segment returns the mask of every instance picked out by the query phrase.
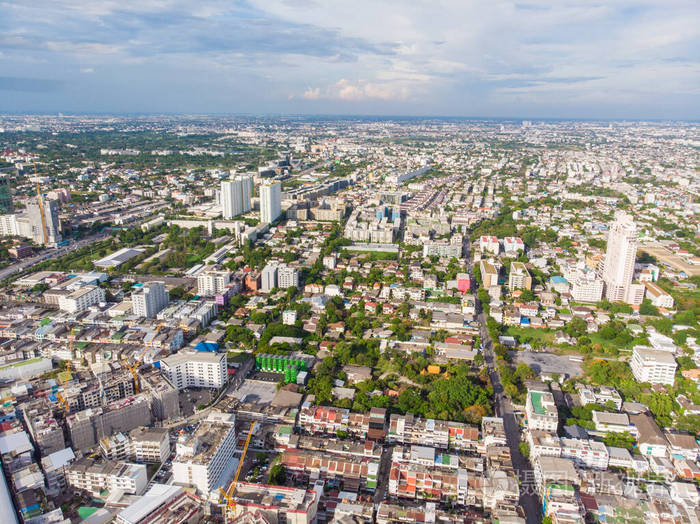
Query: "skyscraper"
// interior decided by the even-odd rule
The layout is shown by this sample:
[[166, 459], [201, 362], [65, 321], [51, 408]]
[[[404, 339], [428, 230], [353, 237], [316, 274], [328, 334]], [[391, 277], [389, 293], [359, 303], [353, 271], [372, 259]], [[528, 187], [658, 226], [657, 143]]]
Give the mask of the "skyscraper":
[[603, 278], [606, 288], [605, 295], [608, 300], [634, 302], [630, 294], [630, 288], [632, 283], [637, 246], [637, 228], [631, 216], [624, 212], [615, 213], [615, 219], [610, 228], [607, 243], [607, 249], [603, 269]]
[[280, 182], [264, 183], [260, 186], [260, 199], [261, 221], [263, 223], [271, 223], [281, 215], [281, 186]]
[[221, 182], [221, 200], [223, 216], [226, 220], [247, 212], [251, 211], [252, 182], [252, 178], [248, 176], [239, 176], [234, 179]]

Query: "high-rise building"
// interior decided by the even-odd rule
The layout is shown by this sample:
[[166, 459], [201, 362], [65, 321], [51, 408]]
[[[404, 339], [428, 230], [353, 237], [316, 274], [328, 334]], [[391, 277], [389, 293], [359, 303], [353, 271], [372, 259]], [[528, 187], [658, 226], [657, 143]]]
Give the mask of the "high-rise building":
[[270, 262], [265, 266], [261, 272], [261, 290], [264, 292], [269, 292], [273, 289], [277, 287], [278, 275], [278, 264], [275, 262]]
[[14, 209], [10, 190], [9, 177], [5, 175], [0, 175], [0, 215], [10, 214], [13, 213], [13, 209]]
[[154, 281], [145, 283], [145, 284], [132, 292], [132, 307], [134, 315], [142, 317], [153, 318], [164, 308], [169, 304], [169, 297], [164, 282], [158, 282]]
[[230, 281], [230, 273], [227, 271], [208, 271], [199, 275], [198, 276], [198, 294], [201, 296], [213, 296], [223, 292]]
[[299, 271], [294, 268], [286, 266], [279, 266], [277, 273], [278, 287], [281, 289], [285, 289], [291, 287], [299, 287]]
[[265, 183], [260, 186], [260, 203], [261, 223], [271, 223], [281, 215], [281, 184], [278, 182], [274, 182], [270, 183]]
[[[58, 202], [54, 200], [50, 200], [43, 198], [44, 219], [42, 216], [38, 201], [34, 200], [27, 204], [27, 215], [31, 229], [31, 238], [36, 244], [45, 245], [55, 245], [61, 241], [62, 237], [59, 231], [59, 216], [58, 218], [59, 207]], [[47, 238], [45, 243], [42, 220], [45, 220]]]
[[605, 296], [609, 301], [630, 301], [630, 287], [632, 283], [637, 247], [637, 228], [631, 216], [623, 212], [617, 212], [608, 236], [606, 255], [603, 268], [603, 278], [606, 287]]
[[221, 192], [220, 196], [221, 200], [223, 217], [229, 219], [247, 212], [251, 211], [252, 182], [252, 178], [248, 176], [239, 176], [234, 179], [221, 182]]

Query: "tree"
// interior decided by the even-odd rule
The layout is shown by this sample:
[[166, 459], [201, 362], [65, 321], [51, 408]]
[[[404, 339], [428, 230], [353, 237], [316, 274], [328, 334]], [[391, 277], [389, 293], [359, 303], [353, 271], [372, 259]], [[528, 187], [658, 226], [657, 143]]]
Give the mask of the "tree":
[[639, 309], [639, 314], [649, 316], [659, 316], [659, 312], [657, 307], [653, 305], [649, 299], [644, 299]]
[[530, 447], [528, 443], [527, 442], [521, 441], [518, 446], [518, 448], [521, 454], [524, 458], [529, 459], [530, 453]]
[[269, 478], [269, 485], [284, 485], [286, 481], [286, 468], [281, 464], [277, 464], [271, 467]]
[[579, 317], [575, 316], [566, 324], [565, 329], [566, 333], [571, 336], [576, 338], [582, 336], [587, 332], [587, 325], [586, 321]]

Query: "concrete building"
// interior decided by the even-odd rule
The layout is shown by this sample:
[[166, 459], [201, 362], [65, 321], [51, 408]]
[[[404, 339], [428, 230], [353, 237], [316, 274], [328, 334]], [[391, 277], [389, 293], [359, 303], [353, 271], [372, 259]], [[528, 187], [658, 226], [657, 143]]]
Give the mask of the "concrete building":
[[221, 389], [226, 383], [227, 370], [226, 353], [198, 352], [186, 352], [182, 351], [161, 360], [161, 371], [175, 387], [180, 390], [192, 387], [199, 387], [215, 389]]
[[195, 488], [202, 494], [207, 496], [216, 489], [227, 484], [234, 471], [233, 465], [237, 436], [235, 428], [235, 415], [214, 411], [200, 425], [194, 433], [181, 437], [176, 444], [176, 456], [172, 463], [173, 481], [176, 485], [190, 486]]
[[250, 212], [251, 208], [252, 186], [252, 177], [248, 176], [238, 176], [231, 180], [221, 182], [221, 200], [223, 219], [229, 219], [242, 214]]
[[623, 212], [617, 212], [608, 236], [606, 255], [603, 266], [603, 278], [606, 288], [605, 292], [607, 300], [614, 301], [628, 301], [634, 272], [634, 267], [637, 248], [637, 228], [631, 216]]
[[533, 430], [540, 430], [552, 432], [556, 432], [558, 425], [558, 412], [551, 392], [537, 391], [528, 391], [526, 402], [526, 412], [528, 429]]
[[436, 256], [443, 258], [460, 258], [462, 255], [462, 243], [440, 242], [433, 242], [423, 245], [423, 257]]
[[604, 288], [604, 283], [602, 279], [596, 278], [593, 273], [581, 274], [572, 279], [571, 290], [570, 290], [573, 300], [580, 302], [596, 303], [602, 299]]
[[47, 494], [50, 496], [58, 496], [66, 492], [68, 485], [66, 479], [66, 473], [70, 465], [76, 458], [72, 448], [65, 448], [55, 452], [41, 458], [41, 467], [45, 476], [47, 488]]
[[491, 263], [485, 260], [480, 260], [480, 270], [483, 287], [488, 290], [490, 288], [494, 286], [498, 286], [498, 280], [499, 272], [497, 268]]
[[84, 457], [75, 461], [67, 470], [66, 475], [67, 482], [72, 488], [85, 491], [96, 496], [105, 496], [100, 493], [105, 490], [111, 492], [139, 495], [144, 491], [147, 485], [147, 469], [145, 465], [120, 462], [104, 461], [97, 461], [88, 457]]
[[0, 177], [0, 215], [8, 215], [13, 213], [14, 209], [10, 187], [9, 175], [2, 174]]
[[144, 495], [119, 513], [114, 522], [118, 524], [194, 524], [200, 522], [205, 514], [201, 499], [177, 486], [162, 484], [154, 484]]
[[299, 275], [299, 271], [295, 268], [283, 265], [278, 268], [277, 275], [278, 284], [276, 285], [281, 289], [286, 289], [290, 287], [298, 287], [300, 282]]
[[510, 268], [508, 286], [509, 290], [512, 291], [516, 289], [531, 289], [532, 285], [532, 279], [524, 263], [520, 262], [512, 262]]
[[281, 186], [280, 182], [268, 182], [260, 185], [260, 203], [261, 223], [273, 223], [281, 214]]
[[656, 284], [651, 282], [645, 282], [644, 284], [646, 291], [646, 295], [654, 306], [668, 309], [672, 309], [674, 306], [674, 301], [673, 297]]
[[141, 427], [133, 430], [127, 435], [122, 432], [100, 440], [100, 448], [103, 456], [108, 460], [125, 460], [149, 463], [164, 463], [170, 454], [169, 431], [164, 428], [151, 428]]
[[166, 290], [164, 282], [159, 282], [154, 281], [144, 283], [142, 286], [132, 291], [132, 306], [133, 314], [140, 317], [154, 318], [158, 313], [168, 305], [169, 301], [169, 296]]
[[28, 219], [31, 230], [31, 238], [36, 244], [54, 246], [63, 240], [59, 230], [60, 223], [59, 220], [59, 206], [57, 201], [42, 198], [43, 206], [44, 218], [46, 229], [46, 243], [44, 240], [44, 229], [42, 225], [42, 215], [39, 203], [35, 200], [30, 201], [27, 205], [26, 210], [26, 216]]
[[206, 272], [199, 274], [197, 278], [198, 290], [198, 294], [201, 296], [215, 296], [224, 292], [229, 284], [231, 274], [227, 271], [206, 271]]
[[671, 353], [654, 349], [635, 346], [630, 364], [631, 369], [636, 379], [641, 382], [646, 382], [670, 385], [674, 385], [675, 375], [677, 364], [675, 358]]
[[261, 291], [265, 292], [269, 292], [273, 289], [278, 287], [277, 283], [278, 277], [278, 270], [279, 264], [273, 261], [268, 263], [262, 270], [260, 276], [261, 281], [260, 286]]
[[98, 303], [105, 301], [105, 290], [97, 286], [92, 285], [88, 285], [79, 288], [66, 295], [60, 296], [58, 300], [59, 308], [63, 311], [70, 313], [79, 313]]
[[236, 488], [235, 499], [236, 503], [233, 515], [234, 519], [248, 513], [262, 512], [266, 516], [266, 522], [285, 522], [289, 524], [311, 524], [316, 522], [319, 501], [323, 493], [323, 484], [315, 485], [313, 490], [308, 490], [295, 488], [238, 482]]

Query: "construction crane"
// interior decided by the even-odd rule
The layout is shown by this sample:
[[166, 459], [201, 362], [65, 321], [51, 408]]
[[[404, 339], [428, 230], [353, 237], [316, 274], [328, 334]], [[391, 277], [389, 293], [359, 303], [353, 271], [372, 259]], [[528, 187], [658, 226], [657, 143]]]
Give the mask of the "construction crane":
[[226, 505], [224, 509], [224, 521], [227, 522], [228, 513], [229, 511], [234, 512], [236, 504], [234, 497], [237, 482], [242, 469], [243, 463], [257, 423], [257, 421], [253, 421], [250, 427], [239, 462], [235, 475], [229, 486], [227, 491], [225, 491], [221, 488], [219, 488], [222, 498], [226, 501]]
[[59, 402], [62, 406], [66, 412], [66, 414], [70, 414], [70, 406], [66, 400], [60, 392], [56, 392], [56, 396]]
[[45, 247], [48, 243], [48, 233], [46, 223], [46, 218], [45, 214], [43, 198], [40, 187], [38, 174], [35, 160], [33, 163], [34, 169], [36, 187], [37, 199], [37, 203], [40, 211], [42, 227], [43, 235], [43, 243]]
[[[139, 376], [137, 371], [148, 348], [145, 346], [143, 350], [136, 361], [132, 367], [125, 359], [124, 363], [127, 368], [131, 373], [133, 377], [134, 381], [134, 387], [135, 393], [139, 393], [140, 389], [139, 384]], [[160, 323], [157, 327], [155, 331], [154, 338], [160, 329], [164, 324]]]

